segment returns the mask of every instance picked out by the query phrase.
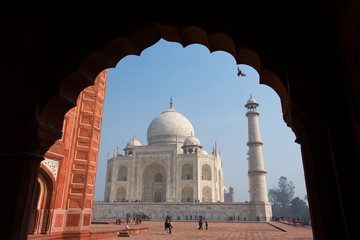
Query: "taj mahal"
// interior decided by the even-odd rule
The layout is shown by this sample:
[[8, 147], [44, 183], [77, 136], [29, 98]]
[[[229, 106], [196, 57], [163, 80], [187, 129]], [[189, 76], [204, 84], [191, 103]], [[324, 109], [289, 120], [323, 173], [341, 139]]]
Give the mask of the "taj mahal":
[[228, 220], [229, 216], [240, 221], [268, 221], [271, 217], [271, 206], [268, 201], [264, 166], [262, 152], [262, 144], [258, 121], [259, 113], [256, 108], [260, 105], [251, 96], [245, 106], [247, 110], [249, 140], [247, 144], [249, 148], [248, 154], [249, 202], [224, 202], [224, 194], [223, 171], [221, 154], [215, 141], [211, 155], [202, 148], [199, 138], [195, 137], [195, 132], [191, 122], [173, 107], [172, 98], [170, 102], [170, 107], [152, 120], [147, 130], [147, 137], [148, 145], [141, 144], [134, 136], [125, 146], [123, 155], [118, 148], [114, 148], [114, 156], [108, 156], [104, 199], [104, 203], [94, 203], [92, 219], [103, 219], [121, 217], [132, 217], [138, 215], [147, 215], [154, 219], [161, 219], [170, 214], [178, 219], [194, 219], [198, 216], [204, 216], [209, 220]]
[[113, 158], [108, 159], [106, 184], [104, 200], [112, 202], [129, 200], [132, 201], [141, 200], [144, 202], [177, 202], [181, 201], [194, 202], [223, 202], [223, 173], [221, 157], [215, 146], [210, 156], [202, 147], [198, 138], [194, 136], [195, 132], [193, 127], [189, 120], [173, 108], [172, 103], [170, 103], [170, 108], [163, 112], [152, 121], [149, 126], [147, 132], [148, 145], [143, 145], [134, 137], [127, 144], [124, 150], [126, 154], [122, 155], [116, 153]]

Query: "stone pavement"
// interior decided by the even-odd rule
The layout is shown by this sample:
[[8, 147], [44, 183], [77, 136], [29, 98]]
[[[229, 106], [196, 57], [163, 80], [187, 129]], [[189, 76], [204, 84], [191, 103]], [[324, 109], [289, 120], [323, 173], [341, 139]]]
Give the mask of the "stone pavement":
[[[130, 228], [145, 227], [149, 228], [148, 232], [131, 237], [131, 239], [152, 240], [170, 239], [175, 240], [188, 240], [195, 239], [199, 240], [203, 239], [210, 240], [234, 240], [251, 239], [255, 240], [266, 239], [313, 239], [312, 230], [310, 226], [292, 226], [280, 223], [271, 222], [271, 224], [264, 222], [208, 222], [209, 226], [208, 230], [198, 230], [198, 222], [180, 221], [173, 221], [174, 226], [172, 235], [163, 235], [164, 226], [164, 222], [156, 221], [143, 221], [142, 225], [129, 225]], [[91, 232], [98, 231], [102, 231], [106, 229], [124, 229], [124, 225], [119, 226], [113, 225], [100, 225], [96, 224], [91, 226]], [[112, 240], [121, 238], [107, 238]]]

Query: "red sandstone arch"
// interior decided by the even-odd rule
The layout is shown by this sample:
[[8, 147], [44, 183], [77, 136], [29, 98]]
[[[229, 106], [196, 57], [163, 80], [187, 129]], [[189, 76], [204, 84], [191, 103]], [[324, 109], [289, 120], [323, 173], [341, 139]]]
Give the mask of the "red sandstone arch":
[[51, 172], [45, 167], [42, 164], [39, 171], [39, 175], [35, 195], [35, 199], [31, 216], [30, 223], [29, 234], [44, 234], [49, 233], [52, 220], [52, 213], [54, 205], [54, 201], [53, 201], [56, 189], [55, 180]]
[[[121, 23], [120, 34], [128, 40], [132, 30], [143, 25], [150, 19], [178, 27], [175, 32], [180, 32], [184, 26], [195, 23], [203, 28], [207, 35], [216, 31], [225, 32], [238, 44], [236, 48], [249, 47], [261, 57], [260, 82], [268, 80], [280, 96], [286, 121], [292, 128], [301, 146], [315, 239], [354, 239], [358, 234], [356, 220], [360, 210], [351, 206], [357, 206], [357, 200], [348, 188], [356, 179], [360, 156], [359, 149], [359, 79], [358, 43], [359, 29], [359, 1], [322, 1], [318, 3], [288, 4], [284, 2], [255, 1], [245, 1], [236, 5], [220, 4], [197, 7], [181, 2], [166, 6], [151, 1], [144, 5], [131, 3], [127, 4], [105, 4], [59, 5], [62, 14], [56, 14], [52, 8], [18, 4], [4, 12], [4, 42], [3, 46], [5, 73], [3, 84], [2, 125], [2, 145], [1, 156], [5, 158], [2, 190], [13, 193], [2, 201], [10, 221], [3, 225], [5, 238], [25, 238], [32, 198], [41, 158], [60, 135], [62, 117], [70, 106], [75, 106], [76, 96], [87, 86], [93, 84], [94, 77], [84, 75], [77, 64], [88, 55], [88, 60], [98, 53], [104, 54], [103, 46], [112, 39], [117, 38], [114, 28]], [[276, 82], [271, 76], [264, 77], [264, 68], [273, 70], [283, 81]], [[187, 44], [185, 39], [207, 39], [194, 30], [189, 38], [182, 35], [183, 45]], [[288, 63], [289, 80], [285, 85], [284, 66]], [[316, 96], [322, 105], [315, 107], [309, 96]], [[248, 25], [243, 30], [237, 27], [247, 20]], [[251, 38], [241, 39], [242, 34], [252, 33]], [[272, 56], [281, 51], [287, 58]], [[108, 68], [107, 60], [106, 56], [102, 65]], [[146, 36], [155, 31], [150, 29]], [[9, 180], [13, 184], [9, 190]], [[333, 109], [342, 109], [340, 113]], [[74, 38], [68, 37], [73, 32]], [[21, 85], [28, 88], [21, 90]], [[279, 92], [286, 92], [285, 97]], [[289, 98], [291, 88], [291, 103]]]
[[[234, 42], [229, 35], [222, 33], [217, 33], [207, 34], [205, 30], [199, 27], [194, 26], [190, 26], [179, 29], [171, 26], [158, 24], [152, 22], [137, 30], [133, 31], [127, 39], [122, 37], [110, 40], [101, 51], [92, 52], [83, 59], [79, 66], [78, 70], [71, 73], [63, 80], [59, 86], [59, 92], [48, 101], [41, 113], [39, 119], [40, 121], [60, 130], [63, 123], [64, 115], [78, 103], [84, 101], [84, 93], [90, 88], [94, 98], [98, 94], [96, 89], [105, 88], [105, 82], [101, 88], [98, 81], [95, 85], [95, 80], [104, 69], [115, 67], [118, 62], [127, 55], [135, 55], [139, 56], [143, 50], [158, 42], [161, 38], [168, 41], [181, 43], [183, 47], [196, 43], [204, 45], [212, 52], [222, 50], [227, 52], [233, 56], [238, 64], [246, 64], [253, 67], [260, 74], [260, 84], [265, 84], [273, 88], [279, 94], [283, 107], [287, 106], [288, 96], [286, 87], [274, 72], [261, 68], [261, 63], [259, 55], [254, 51], [248, 48], [235, 46]], [[70, 227], [88, 227], [90, 224], [91, 201], [93, 200], [93, 194], [81, 198], [71, 195], [80, 190], [70, 188], [69, 197], [69, 208], [67, 211], [65, 228]], [[88, 160], [88, 167], [96, 168], [96, 164], [97, 152], [93, 153], [91, 149], [83, 149], [80, 147], [75, 149], [74, 161], [78, 158], [84, 160]], [[79, 173], [79, 165], [77, 169], [70, 173], [72, 181], [76, 181], [79, 184], [84, 184], [84, 191], [93, 193], [83, 176], [87, 175], [92, 183], [95, 178], [92, 172], [89, 176], [89, 171]], [[54, 211], [55, 222], [54, 226], [61, 227], [63, 222], [64, 214]], [[145, 190], [143, 190], [144, 184], [140, 179], [141, 199], [147, 201], [152, 201], [154, 198], [144, 198]], [[79, 114], [75, 122], [82, 121], [83, 111], [88, 112], [83, 109], [85, 105], [79, 104]], [[80, 135], [88, 134], [89, 139], [87, 140], [90, 145], [93, 140], [92, 132], [89, 128]], [[95, 115], [89, 115], [88, 123], [94, 131], [94, 123], [92, 120]], [[84, 225], [80, 226], [79, 218], [83, 218]], [[206, 201], [212, 201], [213, 196], [208, 196]], [[98, 126], [97, 134], [100, 135], [101, 127]], [[84, 217], [75, 211], [80, 211], [80, 208]], [[166, 199], [166, 192], [165, 194], [162, 198]], [[102, 108], [103, 104], [98, 106]], [[91, 110], [92, 114], [96, 112]]]
[[289, 99], [287, 88], [277, 75], [273, 71], [261, 68], [261, 60], [258, 54], [254, 51], [248, 48], [240, 46], [235, 46], [234, 42], [229, 35], [222, 33], [217, 33], [207, 34], [205, 30], [196, 26], [189, 26], [179, 29], [172, 26], [159, 24], [152, 22], [139, 29], [133, 31], [131, 35], [127, 38], [120, 37], [112, 40], [104, 47], [102, 51], [93, 52], [86, 56], [80, 64], [78, 70], [70, 74], [61, 82], [58, 94], [50, 99], [42, 111], [39, 118], [41, 122], [44, 122], [56, 128], [61, 128], [63, 117], [68, 110], [76, 105], [77, 98], [81, 91], [94, 83], [95, 79], [99, 73], [105, 69], [115, 67], [118, 62], [127, 55], [135, 55], [139, 56], [143, 50], [151, 46], [161, 39], [172, 42], [178, 42], [184, 47], [195, 43], [204, 45], [212, 52], [221, 50], [230, 53], [235, 59], [237, 64], [245, 64], [251, 66], [259, 73], [260, 79], [260, 84], [264, 84], [274, 89], [279, 96], [281, 100], [283, 111], [285, 110]]

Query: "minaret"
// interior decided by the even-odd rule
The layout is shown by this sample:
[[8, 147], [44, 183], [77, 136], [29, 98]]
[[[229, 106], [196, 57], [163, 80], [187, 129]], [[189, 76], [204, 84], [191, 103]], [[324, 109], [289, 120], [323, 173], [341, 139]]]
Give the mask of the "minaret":
[[247, 145], [249, 146], [248, 159], [248, 168], [249, 186], [249, 190], [250, 202], [268, 202], [266, 182], [265, 176], [267, 172], [264, 168], [262, 149], [263, 142], [261, 141], [260, 134], [258, 119], [259, 113], [256, 108], [260, 105], [250, 96], [250, 98], [245, 106], [247, 110], [246, 116], [248, 117], [248, 141]]

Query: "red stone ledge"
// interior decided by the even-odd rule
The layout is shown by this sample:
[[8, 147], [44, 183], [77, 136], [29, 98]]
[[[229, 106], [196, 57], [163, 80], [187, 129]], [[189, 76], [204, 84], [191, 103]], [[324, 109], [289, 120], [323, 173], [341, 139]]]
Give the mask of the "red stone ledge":
[[48, 234], [44, 234], [28, 235], [28, 239], [31, 240], [44, 239], [49, 240], [47, 239], [54, 240], [63, 239], [70, 240], [77, 239], [75, 240], [90, 239], [91, 232], [88, 230], [84, 231], [80, 231], [82, 232], [77, 231], [71, 232], [56, 232]]
[[148, 232], [148, 228], [137, 228], [133, 229], [127, 229], [118, 231], [118, 235], [116, 236], [121, 237], [129, 237], [134, 236], [140, 233], [144, 232]]

